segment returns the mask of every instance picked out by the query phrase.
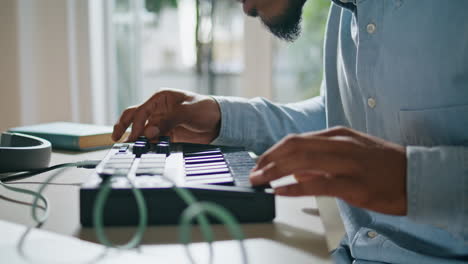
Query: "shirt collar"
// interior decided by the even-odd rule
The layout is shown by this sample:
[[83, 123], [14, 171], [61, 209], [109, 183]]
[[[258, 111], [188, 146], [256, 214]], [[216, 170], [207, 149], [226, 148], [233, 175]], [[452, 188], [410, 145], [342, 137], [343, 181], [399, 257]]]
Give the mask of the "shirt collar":
[[352, 11], [354, 11], [356, 7], [356, 0], [332, 0], [335, 4], [344, 8], [348, 9]]

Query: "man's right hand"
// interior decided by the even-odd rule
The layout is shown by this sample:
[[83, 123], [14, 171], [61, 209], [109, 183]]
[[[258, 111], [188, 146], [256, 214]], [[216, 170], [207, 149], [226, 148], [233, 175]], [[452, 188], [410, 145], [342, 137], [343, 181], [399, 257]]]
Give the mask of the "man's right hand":
[[208, 144], [218, 136], [221, 116], [219, 105], [213, 98], [206, 96], [184, 91], [183, 90], [163, 90], [154, 94], [153, 96], [141, 105], [127, 108], [122, 114], [119, 120], [114, 126], [112, 137], [113, 141], [118, 141], [125, 132], [128, 127], [132, 124], [132, 129], [130, 135], [125, 141], [130, 142], [135, 141], [138, 137], [143, 135], [150, 139], [157, 139], [158, 136], [166, 135], [171, 136], [171, 140], [175, 142], [186, 142]]

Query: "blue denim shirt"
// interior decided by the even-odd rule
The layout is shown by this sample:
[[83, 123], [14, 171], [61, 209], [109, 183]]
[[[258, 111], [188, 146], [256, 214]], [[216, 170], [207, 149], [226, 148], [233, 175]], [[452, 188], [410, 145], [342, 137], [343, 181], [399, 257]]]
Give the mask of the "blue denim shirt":
[[221, 107], [222, 117], [220, 134], [214, 144], [243, 145], [260, 154], [287, 134], [318, 130], [338, 125], [346, 126], [406, 146], [408, 163], [407, 176], [408, 214], [404, 217], [385, 215], [351, 206], [343, 201], [339, 201], [340, 212], [346, 228], [346, 236], [341, 246], [334, 252], [337, 262], [377, 263], [468, 263], [468, 0], [344, 0], [340, 2], [336, 1], [330, 9], [324, 48], [324, 73], [321, 96], [297, 103], [280, 105], [261, 98], [247, 99], [228, 97], [215, 97]]

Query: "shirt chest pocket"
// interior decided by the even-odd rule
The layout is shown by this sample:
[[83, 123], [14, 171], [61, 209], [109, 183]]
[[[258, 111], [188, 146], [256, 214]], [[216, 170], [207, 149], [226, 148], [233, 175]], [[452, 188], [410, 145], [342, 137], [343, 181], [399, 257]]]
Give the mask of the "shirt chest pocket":
[[468, 105], [457, 105], [459, 106], [454, 106], [438, 108], [433, 108], [413, 110], [400, 110], [399, 116], [400, 122], [400, 128], [401, 138], [404, 145], [434, 146], [439, 145], [468, 145]]

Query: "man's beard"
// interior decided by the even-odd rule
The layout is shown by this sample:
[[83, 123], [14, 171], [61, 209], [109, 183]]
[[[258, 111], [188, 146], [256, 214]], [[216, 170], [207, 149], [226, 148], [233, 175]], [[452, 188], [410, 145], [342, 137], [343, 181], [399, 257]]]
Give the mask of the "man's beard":
[[[289, 42], [293, 42], [300, 36], [301, 32], [302, 9], [306, 1], [307, 0], [289, 0], [287, 9], [281, 15], [274, 17], [270, 19], [261, 19], [263, 23], [269, 30], [273, 34], [279, 38]], [[256, 10], [253, 11], [256, 13]]]

